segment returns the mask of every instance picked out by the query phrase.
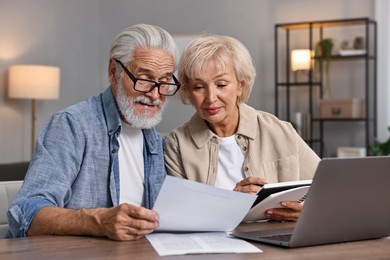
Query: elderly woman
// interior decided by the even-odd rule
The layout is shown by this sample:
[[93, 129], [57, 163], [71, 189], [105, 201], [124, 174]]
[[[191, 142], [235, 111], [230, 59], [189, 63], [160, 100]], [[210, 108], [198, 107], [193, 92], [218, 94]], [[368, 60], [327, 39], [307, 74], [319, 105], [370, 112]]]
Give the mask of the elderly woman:
[[[190, 120], [182, 126], [172, 131], [166, 139], [165, 150], [165, 157], [168, 174], [196, 181], [217, 187], [243, 192], [257, 193], [263, 184], [269, 183], [309, 179], [313, 177], [320, 159], [300, 137], [290, 123], [282, 121], [271, 114], [253, 109], [245, 103], [249, 98], [256, 74], [252, 59], [246, 47], [236, 39], [226, 36], [205, 36], [194, 40], [187, 46], [182, 55], [179, 65], [179, 80], [182, 84], [180, 91], [180, 98], [184, 104], [191, 104], [197, 111]], [[269, 219], [282, 220], [297, 220], [302, 206], [296, 201], [283, 201], [280, 208], [267, 210], [266, 215]]]

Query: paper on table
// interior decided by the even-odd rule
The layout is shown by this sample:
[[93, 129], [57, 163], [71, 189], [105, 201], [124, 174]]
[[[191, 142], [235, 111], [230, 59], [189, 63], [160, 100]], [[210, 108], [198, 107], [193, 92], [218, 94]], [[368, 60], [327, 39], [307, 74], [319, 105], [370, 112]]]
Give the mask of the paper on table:
[[298, 201], [307, 194], [308, 190], [309, 190], [310, 186], [302, 186], [295, 188], [291, 189], [272, 194], [270, 195], [260, 202], [250, 210], [243, 220], [243, 222], [262, 220], [266, 219], [264, 213], [267, 209], [274, 208], [281, 208], [280, 202], [286, 200], [293, 200]]
[[188, 180], [167, 176], [163, 184], [153, 208], [160, 216], [159, 227], [155, 230], [160, 231], [231, 231], [238, 226], [256, 199], [256, 195], [249, 194], [216, 188], [211, 186]]
[[262, 250], [243, 240], [233, 238], [224, 232], [207, 232], [205, 233], [170, 234], [166, 233], [153, 233], [145, 236], [146, 237], [160, 256], [175, 255], [210, 253], [257, 253], [262, 252]]

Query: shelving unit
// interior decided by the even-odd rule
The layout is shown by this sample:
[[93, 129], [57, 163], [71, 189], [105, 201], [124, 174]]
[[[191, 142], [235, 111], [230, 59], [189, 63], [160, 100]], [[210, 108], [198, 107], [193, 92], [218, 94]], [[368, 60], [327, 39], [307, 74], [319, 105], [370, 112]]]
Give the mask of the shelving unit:
[[[277, 24], [275, 26], [275, 113], [278, 117], [287, 121], [294, 122], [293, 115], [298, 112], [308, 113], [308, 135], [303, 139], [322, 157], [334, 156], [336, 152], [325, 149], [332, 139], [336, 140], [338, 136], [332, 136], [333, 131], [354, 124], [350, 133], [357, 136], [354, 143], [359, 143], [361, 147], [365, 147], [368, 155], [370, 145], [377, 134], [377, 80], [376, 76], [377, 66], [377, 25], [375, 21], [369, 18], [348, 19]], [[296, 81], [292, 75], [290, 61], [290, 52], [294, 49], [304, 48], [314, 50], [317, 42], [326, 38], [333, 38], [335, 42], [331, 58], [330, 75], [338, 75], [329, 83], [331, 87], [338, 86], [338, 91], [347, 92], [348, 98], [359, 98], [364, 99], [364, 117], [340, 119], [334, 118], [321, 118], [319, 114], [319, 103], [324, 97], [324, 67], [320, 65], [309, 70], [306, 74], [300, 75]], [[342, 56], [337, 53], [337, 44], [351, 36], [358, 37], [363, 37], [365, 54], [360, 55]], [[358, 138], [359, 134], [364, 133], [364, 137]], [[342, 70], [350, 70], [343, 74]], [[355, 97], [359, 91], [360, 97]], [[313, 57], [314, 61], [320, 57]], [[335, 96], [331, 98], [340, 98]]]

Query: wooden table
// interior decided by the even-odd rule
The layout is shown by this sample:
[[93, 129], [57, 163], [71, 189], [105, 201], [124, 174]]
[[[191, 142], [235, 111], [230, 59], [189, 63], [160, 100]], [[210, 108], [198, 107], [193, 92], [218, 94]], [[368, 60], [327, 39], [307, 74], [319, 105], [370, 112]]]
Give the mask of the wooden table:
[[[123, 242], [114, 241], [104, 238], [65, 236], [44, 236], [40, 237], [35, 237], [11, 239], [0, 239], [0, 259], [72, 259], [138, 259], [207, 259], [282, 259], [348, 259], [390, 259], [390, 238], [327, 245], [290, 249], [282, 248], [259, 243], [253, 243], [258, 247], [263, 250], [263, 253], [249, 254], [208, 254], [173, 256], [159, 257], [159, 256], [145, 237], [137, 241]], [[260, 230], [265, 230], [275, 228], [282, 228], [293, 225], [293, 223], [275, 223], [268, 223], [242, 224], [236, 229], [243, 231]]]

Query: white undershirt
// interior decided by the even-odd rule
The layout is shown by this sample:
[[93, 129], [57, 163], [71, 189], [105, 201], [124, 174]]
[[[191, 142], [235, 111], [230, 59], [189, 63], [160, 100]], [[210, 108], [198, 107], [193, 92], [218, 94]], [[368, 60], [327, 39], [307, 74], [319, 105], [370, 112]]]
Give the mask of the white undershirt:
[[118, 139], [120, 147], [118, 156], [119, 156], [120, 187], [120, 197], [119, 202], [124, 204], [124, 202], [140, 206], [143, 205], [144, 199], [144, 177], [143, 138], [142, 130], [138, 128], [134, 128], [122, 121], [122, 129]]
[[239, 146], [235, 140], [235, 135], [229, 137], [219, 138], [220, 142], [219, 145], [219, 151], [218, 170], [216, 180], [215, 187], [226, 189], [233, 190], [237, 182], [241, 181], [243, 178], [242, 167], [244, 160], [244, 156], [241, 151]]

